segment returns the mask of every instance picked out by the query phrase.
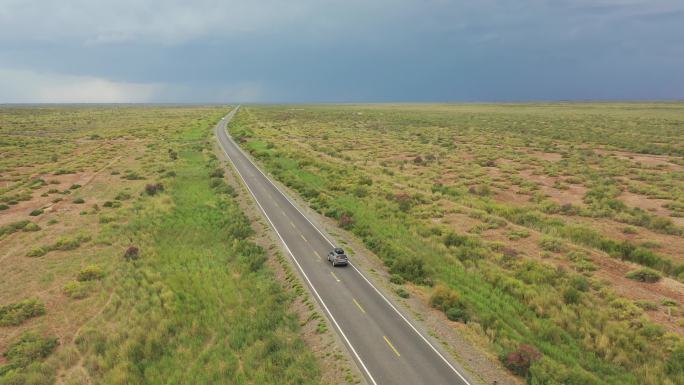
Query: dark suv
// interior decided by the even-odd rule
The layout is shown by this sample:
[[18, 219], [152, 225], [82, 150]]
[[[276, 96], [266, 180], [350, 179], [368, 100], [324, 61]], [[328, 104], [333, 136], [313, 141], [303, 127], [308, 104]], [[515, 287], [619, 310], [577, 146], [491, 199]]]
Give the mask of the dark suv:
[[348, 258], [343, 249], [341, 248], [334, 248], [333, 250], [329, 252], [328, 257], [328, 261], [332, 263], [333, 267], [338, 265], [342, 265], [346, 266], [348, 263]]

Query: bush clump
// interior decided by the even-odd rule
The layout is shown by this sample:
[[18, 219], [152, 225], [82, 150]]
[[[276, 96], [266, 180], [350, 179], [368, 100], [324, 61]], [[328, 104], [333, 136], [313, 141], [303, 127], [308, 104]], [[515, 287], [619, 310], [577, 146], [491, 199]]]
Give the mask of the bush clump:
[[156, 195], [156, 194], [164, 191], [164, 187], [162, 183], [156, 183], [152, 184], [147, 184], [145, 187], [145, 193], [150, 196]]
[[340, 215], [338, 222], [339, 226], [346, 230], [350, 230], [353, 226], [354, 222], [353, 218], [349, 215], [345, 213], [344, 213]]
[[538, 361], [542, 358], [542, 354], [533, 345], [521, 344], [516, 350], [508, 354], [505, 358], [505, 366], [514, 373], [520, 376], [526, 377], [528, 375], [530, 367], [534, 362]]
[[42, 301], [35, 299], [27, 299], [17, 303], [0, 306], [0, 326], [14, 326], [19, 325], [28, 319], [46, 314], [46, 308]]
[[77, 276], [77, 280], [81, 282], [88, 281], [98, 280], [104, 277], [104, 272], [100, 266], [94, 265], [90, 265], [80, 270]]
[[453, 321], [468, 322], [469, 316], [465, 306], [457, 292], [450, 288], [444, 285], [438, 285], [433, 292], [430, 298], [429, 302], [431, 306], [444, 312], [449, 320]]
[[11, 234], [20, 230], [26, 232], [31, 232], [40, 230], [39, 226], [33, 222], [26, 220], [21, 220], [23, 221], [14, 222], [4, 226], [0, 227], [0, 237]]
[[29, 215], [32, 216], [38, 216], [44, 213], [44, 211], [41, 207], [41, 209], [37, 209], [30, 212]]
[[404, 283], [405, 281], [405, 280], [401, 275], [397, 274], [391, 274], [390, 279], [389, 277], [390, 282], [396, 284], [400, 285]]
[[138, 247], [134, 246], [129, 246], [126, 250], [124, 254], [124, 259], [129, 260], [135, 260], [139, 259], [139, 255], [140, 251]]
[[5, 210], [9, 209], [9, 206], [5, 204], [0, 204], [0, 212], [1, 210]]
[[390, 273], [399, 275], [409, 281], [419, 284], [426, 284], [430, 286], [431, 282], [425, 269], [423, 260], [416, 257], [401, 257], [394, 260], [390, 269]]
[[84, 298], [88, 296], [91, 287], [84, 282], [76, 281], [69, 281], [64, 285], [63, 290], [65, 294], [69, 297], [73, 299], [80, 299]]
[[650, 269], [646, 268], [642, 268], [634, 271], [632, 271], [626, 274], [625, 277], [636, 281], [649, 283], [653, 283], [657, 282], [661, 279], [661, 275], [657, 271]]
[[74, 199], [73, 202], [75, 204], [81, 204], [85, 203], [85, 200], [84, 199], [79, 197], [79, 198]]
[[127, 192], [121, 192], [117, 194], [114, 199], [118, 201], [127, 200], [131, 198], [133, 196]]
[[540, 247], [544, 250], [552, 252], [561, 252], [564, 250], [564, 246], [561, 240], [557, 239], [558, 238], [547, 237], [543, 237], [541, 241], [540, 242]]
[[40, 257], [46, 254], [47, 254], [48, 250], [46, 248], [42, 247], [35, 247], [28, 251], [26, 255], [28, 257]]
[[34, 332], [26, 332], [15, 342], [9, 346], [8, 350], [4, 353], [4, 357], [9, 361], [11, 368], [20, 368], [25, 367], [35, 362], [43, 359], [50, 355], [58, 345], [58, 339], [54, 337], [48, 337], [42, 336]]

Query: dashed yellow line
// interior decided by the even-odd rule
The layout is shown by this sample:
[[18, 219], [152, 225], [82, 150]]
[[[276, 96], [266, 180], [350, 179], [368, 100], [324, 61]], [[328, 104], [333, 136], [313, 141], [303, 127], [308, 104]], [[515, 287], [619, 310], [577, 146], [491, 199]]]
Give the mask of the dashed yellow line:
[[366, 313], [362, 306], [359, 303], [354, 297], [353, 300], [353, 301], [360, 310], [362, 313]]
[[322, 258], [318, 252], [314, 250], [315, 255], [319, 258], [317, 259], [322, 259]]
[[390, 341], [386, 336], [383, 336], [384, 339], [388, 345], [394, 352], [398, 357], [400, 357], [400, 353], [398, 351], [393, 345]]
[[291, 221], [289, 222], [292, 227], [295, 228], [296, 228], [293, 222]]
[[336, 276], [334, 272], [330, 271], [332, 272], [330, 272], [334, 279], [338, 282], [340, 282], [340, 279]]
[[306, 242], [308, 242], [306, 238], [301, 234], [300, 233], [300, 237]]

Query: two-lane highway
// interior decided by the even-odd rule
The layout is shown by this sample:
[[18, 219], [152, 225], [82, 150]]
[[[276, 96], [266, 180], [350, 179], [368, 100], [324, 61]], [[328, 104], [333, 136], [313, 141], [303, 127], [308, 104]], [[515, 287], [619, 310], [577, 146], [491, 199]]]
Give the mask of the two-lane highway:
[[429, 337], [424, 336], [402, 312], [385, 296], [366, 277], [352, 262], [349, 266], [332, 268], [326, 257], [334, 244], [296, 205], [293, 201], [266, 176], [239, 147], [226, 132], [227, 126], [238, 110], [239, 105], [216, 126], [217, 139], [268, 221], [280, 239], [309, 288], [349, 350], [369, 384], [401, 384], [412, 385], [425, 384], [436, 385], [445, 384], [474, 385], [449, 357], [445, 355]]

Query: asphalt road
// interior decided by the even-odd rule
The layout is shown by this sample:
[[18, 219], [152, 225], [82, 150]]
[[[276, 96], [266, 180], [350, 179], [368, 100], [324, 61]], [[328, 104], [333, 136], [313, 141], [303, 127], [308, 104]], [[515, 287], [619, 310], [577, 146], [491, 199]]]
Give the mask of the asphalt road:
[[333, 268], [326, 258], [335, 241], [325, 235], [252, 161], [239, 147], [226, 132], [226, 126], [240, 107], [230, 112], [216, 127], [216, 134], [220, 145], [226, 153], [283, 244], [316, 299], [327, 314], [328, 319], [347, 347], [369, 384], [402, 384], [411, 385], [426, 384], [435, 385], [446, 384], [475, 385], [441, 349], [433, 340], [414, 326], [414, 322], [394, 305], [367, 277], [353, 262], [353, 255], [349, 266]]

